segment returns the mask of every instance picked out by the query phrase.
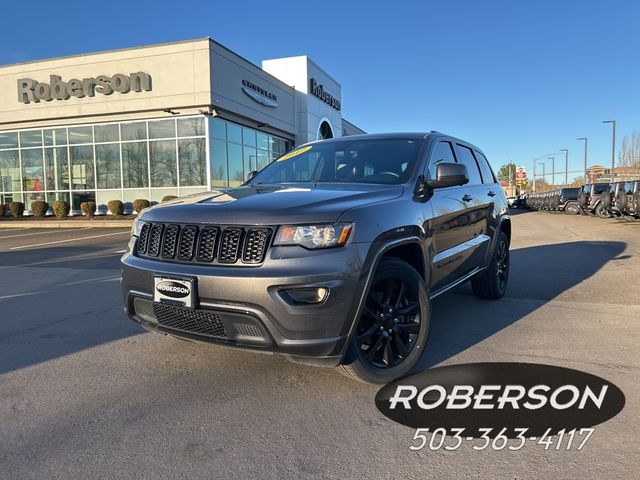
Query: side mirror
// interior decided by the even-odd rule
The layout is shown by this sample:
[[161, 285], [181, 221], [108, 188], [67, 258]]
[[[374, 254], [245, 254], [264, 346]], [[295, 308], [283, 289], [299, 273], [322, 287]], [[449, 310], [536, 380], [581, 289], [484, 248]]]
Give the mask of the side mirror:
[[441, 163], [436, 166], [436, 179], [427, 180], [427, 186], [431, 189], [443, 188], [447, 187], [464, 185], [469, 182], [468, 172], [465, 165], [458, 163]]
[[256, 170], [252, 170], [247, 173], [245, 177], [245, 183], [247, 183], [258, 173]]

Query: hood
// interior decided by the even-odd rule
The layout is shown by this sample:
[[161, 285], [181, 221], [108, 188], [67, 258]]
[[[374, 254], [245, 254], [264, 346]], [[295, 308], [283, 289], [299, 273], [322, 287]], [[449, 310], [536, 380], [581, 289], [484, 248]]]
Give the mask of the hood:
[[353, 207], [398, 198], [403, 192], [403, 185], [320, 184], [279, 184], [247, 186], [208, 192], [180, 198], [166, 203], [156, 205], [143, 213], [142, 218], [149, 221], [188, 223], [205, 223], [257, 225], [268, 225], [312, 223], [334, 223], [342, 213]]

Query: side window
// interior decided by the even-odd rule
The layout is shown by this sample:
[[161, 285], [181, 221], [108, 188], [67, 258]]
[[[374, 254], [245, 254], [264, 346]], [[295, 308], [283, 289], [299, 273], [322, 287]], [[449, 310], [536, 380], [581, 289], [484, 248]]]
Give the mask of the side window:
[[479, 169], [474, 156], [473, 155], [472, 150], [467, 147], [458, 144], [457, 147], [459, 163], [463, 163], [467, 167], [469, 178], [469, 185], [477, 185], [482, 184], [482, 180]]
[[430, 179], [436, 179], [436, 167], [438, 163], [454, 163], [456, 162], [451, 143], [444, 141], [439, 141], [435, 146], [431, 154], [429, 161], [428, 171]]
[[482, 175], [482, 179], [484, 184], [489, 184], [496, 183], [495, 177], [491, 168], [485, 156], [479, 152], [474, 151]]

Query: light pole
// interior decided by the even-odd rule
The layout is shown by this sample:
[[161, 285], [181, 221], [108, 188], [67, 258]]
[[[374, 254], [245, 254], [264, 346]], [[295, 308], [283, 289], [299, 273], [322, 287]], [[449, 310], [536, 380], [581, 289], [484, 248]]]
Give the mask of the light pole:
[[616, 120], [610, 120], [606, 121], [601, 122], [607, 124], [612, 124], [612, 153], [611, 158], [612, 162], [611, 169], [611, 183], [613, 183], [615, 179], [615, 175], [614, 171], [615, 167], [615, 148], [616, 126]]
[[568, 186], [568, 149], [560, 149], [560, 151], [565, 153], [565, 183], [564, 181], [565, 186]]
[[552, 187], [555, 186], [555, 157], [548, 157], [552, 162]]
[[545, 163], [543, 162], [537, 164], [542, 165], [543, 171], [542, 178], [543, 176], [543, 186], [544, 188], [545, 176]]
[[581, 137], [576, 140], [583, 141], [584, 141], [584, 182], [582, 183], [586, 184], [587, 182], [587, 145], [588, 141], [587, 137]]

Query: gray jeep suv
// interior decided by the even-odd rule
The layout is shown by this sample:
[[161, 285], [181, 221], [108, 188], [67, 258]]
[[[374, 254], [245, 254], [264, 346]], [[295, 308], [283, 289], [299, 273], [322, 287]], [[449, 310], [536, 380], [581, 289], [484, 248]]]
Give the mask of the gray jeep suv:
[[384, 383], [406, 374], [415, 366], [426, 346], [430, 322], [430, 302], [439, 295], [469, 279], [480, 298], [497, 299], [504, 295], [508, 280], [511, 227], [506, 198], [483, 153], [470, 143], [435, 132], [427, 133], [352, 136], [304, 144], [279, 158], [259, 172], [250, 172], [244, 185], [181, 198], [144, 210], [135, 221], [129, 251], [122, 258], [122, 286], [126, 314], [146, 328], [185, 339], [281, 354], [292, 361], [323, 366], [338, 366], [343, 373], [365, 382]]

